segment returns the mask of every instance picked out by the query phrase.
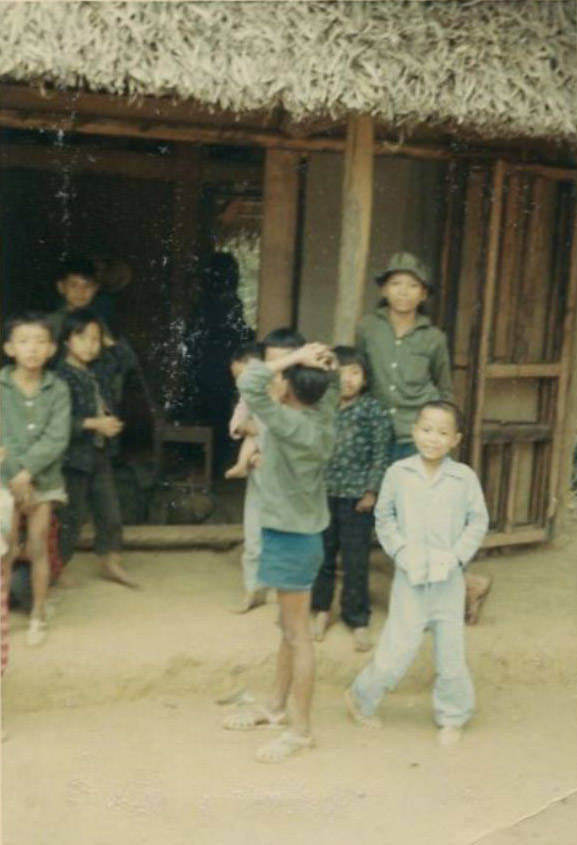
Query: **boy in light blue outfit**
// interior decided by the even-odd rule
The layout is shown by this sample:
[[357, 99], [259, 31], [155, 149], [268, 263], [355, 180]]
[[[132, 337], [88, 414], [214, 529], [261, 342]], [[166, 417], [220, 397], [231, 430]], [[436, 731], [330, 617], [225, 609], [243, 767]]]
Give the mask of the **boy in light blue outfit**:
[[457, 407], [443, 399], [426, 403], [421, 409], [413, 427], [413, 438], [419, 454], [394, 463], [386, 473], [375, 510], [377, 536], [386, 553], [395, 561], [395, 571], [387, 621], [374, 656], [346, 693], [347, 708], [354, 720], [365, 726], [378, 727], [382, 724], [375, 713], [382, 696], [397, 686], [417, 654], [425, 629], [431, 629], [434, 638], [436, 675], [433, 697], [435, 720], [440, 730], [439, 739], [444, 745], [460, 740], [462, 726], [471, 718], [474, 708], [474, 689], [466, 662], [464, 637], [465, 567], [474, 557], [488, 528], [488, 515], [479, 480], [471, 468], [450, 458], [449, 454], [460, 442], [462, 435], [461, 415]]

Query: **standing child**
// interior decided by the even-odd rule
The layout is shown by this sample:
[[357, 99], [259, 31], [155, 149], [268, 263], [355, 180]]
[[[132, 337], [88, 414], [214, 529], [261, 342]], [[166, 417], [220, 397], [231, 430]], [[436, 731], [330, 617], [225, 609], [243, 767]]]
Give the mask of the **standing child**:
[[329, 623], [329, 614], [334, 594], [338, 555], [341, 551], [343, 570], [343, 584], [341, 596], [341, 613], [343, 620], [353, 631], [356, 651], [368, 651], [371, 646], [368, 634], [370, 614], [369, 579], [369, 557], [373, 526], [373, 511], [382, 480], [390, 459], [392, 428], [389, 415], [379, 402], [365, 393], [367, 382], [367, 365], [364, 356], [353, 347], [339, 346], [334, 349], [339, 367], [340, 383], [340, 401], [336, 419], [336, 444], [327, 469], [327, 489], [329, 498], [330, 524], [323, 536], [324, 546], [324, 561], [316, 580], [312, 595], [312, 609], [317, 611], [314, 626], [315, 640], [322, 641]]
[[[261, 548], [261, 473], [259, 465], [253, 465], [248, 475], [245, 495], [243, 519], [244, 543], [242, 558], [242, 566], [245, 594], [238, 611], [243, 614], [266, 603], [267, 590], [258, 580], [258, 571]], [[261, 354], [257, 359], [264, 357], [264, 361], [273, 361], [304, 345], [305, 341], [301, 334], [288, 327], [280, 327], [269, 332], [258, 346]], [[251, 435], [255, 437], [259, 452], [263, 431], [263, 422], [252, 414], [241, 396], [241, 400], [249, 414], [242, 425], [233, 418], [231, 422], [238, 434]], [[236, 379], [241, 375], [241, 369], [233, 366], [237, 372]]]
[[130, 587], [136, 586], [122, 567], [120, 561], [122, 545], [122, 521], [119, 502], [111, 466], [111, 456], [114, 438], [122, 431], [123, 424], [116, 414], [113, 389], [115, 378], [122, 375], [122, 350], [111, 346], [103, 350], [103, 328], [93, 312], [87, 309], [79, 309], [69, 313], [64, 320], [61, 331], [62, 355], [57, 368], [58, 375], [69, 385], [72, 404], [72, 436], [64, 458], [64, 472], [69, 505], [62, 511], [61, 546], [62, 558], [65, 566], [73, 556], [87, 505], [92, 512], [95, 531], [94, 550], [99, 559], [102, 576]]
[[[433, 288], [428, 270], [422, 262], [410, 253], [394, 254], [384, 272], [375, 280], [380, 290], [381, 300], [376, 310], [362, 318], [357, 330], [357, 346], [368, 359], [371, 392], [388, 410], [393, 421], [395, 434], [393, 461], [407, 457], [416, 452], [411, 433], [418, 410], [427, 401], [441, 399], [452, 400], [453, 396], [450, 361], [446, 337], [421, 310]], [[477, 621], [481, 606], [491, 587], [491, 581], [487, 576], [467, 574], [467, 621], [473, 624]]]
[[312, 746], [310, 715], [314, 681], [314, 655], [309, 622], [310, 592], [322, 560], [322, 532], [329, 522], [324, 472], [334, 445], [334, 416], [338, 395], [337, 383], [326, 370], [333, 365], [330, 350], [321, 344], [308, 344], [273, 361], [251, 363], [239, 378], [239, 388], [250, 409], [264, 424], [261, 478], [261, 506], [262, 546], [258, 577], [262, 584], [277, 589], [282, 637], [277, 657], [274, 687], [267, 705], [232, 714], [225, 723], [225, 727], [238, 730], [254, 728], [260, 725], [280, 725], [285, 721], [287, 700], [291, 691], [294, 698], [293, 727], [259, 750], [256, 757], [262, 762], [276, 762]]
[[12, 561], [18, 547], [21, 517], [25, 514], [27, 526], [26, 556], [31, 561], [33, 602], [27, 636], [28, 645], [39, 645], [47, 634], [45, 605], [50, 576], [48, 548], [48, 534], [53, 503], [64, 502], [66, 498], [61, 470], [62, 456], [68, 444], [70, 432], [70, 400], [67, 387], [56, 375], [44, 368], [56, 350], [50, 327], [44, 315], [30, 312], [9, 320], [6, 325], [4, 351], [14, 363], [0, 370], [0, 403], [2, 418], [0, 441], [6, 453], [1, 470], [3, 482], [7, 483], [14, 498], [15, 506], [6, 571], [8, 581]]
[[395, 571], [387, 620], [373, 659], [358, 676], [346, 694], [347, 707], [354, 720], [369, 727], [382, 726], [375, 712], [383, 695], [396, 687], [415, 657], [426, 629], [431, 629], [434, 639], [436, 679], [433, 697], [435, 720], [440, 730], [439, 739], [444, 745], [460, 740], [462, 726], [471, 718], [474, 707], [474, 692], [465, 657], [464, 630], [465, 588], [463, 570], [478, 550], [488, 527], [488, 515], [479, 481], [471, 468], [450, 458], [449, 454], [460, 442], [462, 435], [462, 417], [456, 406], [443, 400], [425, 402], [418, 414], [412, 431], [418, 454], [396, 462], [386, 473], [375, 511], [377, 536], [385, 551], [395, 562]]

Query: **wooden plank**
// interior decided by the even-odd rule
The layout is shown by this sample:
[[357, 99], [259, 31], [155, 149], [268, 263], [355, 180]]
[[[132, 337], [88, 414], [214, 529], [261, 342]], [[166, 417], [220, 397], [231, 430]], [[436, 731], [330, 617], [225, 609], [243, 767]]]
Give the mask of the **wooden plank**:
[[552, 425], [544, 424], [518, 423], [513, 422], [509, 423], [490, 423], [484, 422], [482, 430], [482, 440], [484, 444], [493, 443], [538, 442], [551, 440], [553, 435]]
[[295, 247], [297, 230], [299, 181], [298, 170], [300, 158], [297, 153], [281, 150], [268, 149], [266, 157], [264, 183], [263, 216], [259, 278], [258, 329], [260, 336], [279, 326], [291, 326], [294, 319], [294, 287]]
[[546, 529], [536, 526], [529, 526], [518, 528], [510, 532], [495, 531], [487, 534], [482, 544], [482, 548], [492, 548], [515, 545], [530, 545], [544, 542], [548, 537]]
[[363, 311], [370, 238], [373, 196], [373, 123], [371, 116], [350, 116], [347, 127], [347, 144], [345, 153], [341, 227], [336, 307], [334, 316], [333, 339], [335, 344], [354, 344], [356, 326]]
[[515, 525], [515, 517], [517, 494], [517, 487], [519, 471], [519, 452], [516, 443], [512, 443], [510, 447], [511, 452], [508, 470], [505, 481], [505, 489], [504, 521], [503, 526], [505, 533], [511, 533]]
[[494, 379], [539, 378], [558, 378], [561, 370], [561, 364], [557, 363], [532, 363], [526, 364], [494, 363], [487, 365], [485, 372], [486, 378]]
[[[64, 148], [26, 143], [12, 143], [0, 142], [0, 165], [3, 170], [14, 168], [61, 172], [63, 168], [73, 172], [102, 173], [140, 179], [159, 179], [173, 181], [187, 181], [190, 177], [191, 171], [172, 155], [162, 155], [152, 152], [116, 150], [88, 145], [73, 145]], [[212, 183], [227, 182], [237, 180], [250, 181], [258, 185], [262, 180], [262, 169], [260, 165], [230, 161], [222, 159], [217, 162], [203, 161], [202, 177], [204, 181]]]
[[505, 174], [505, 163], [499, 160], [494, 167], [492, 190], [492, 202], [489, 226], [489, 237], [485, 283], [483, 291], [483, 304], [481, 330], [478, 353], [472, 430], [471, 461], [473, 468], [479, 473], [481, 462], [482, 430], [486, 381], [486, 374], [491, 336], [499, 258], [501, 228], [503, 209], [503, 193]]
[[[567, 414], [567, 408], [576, 406], [575, 393], [577, 389], [575, 377], [571, 371], [577, 345], [575, 338], [577, 327], [577, 199], [574, 195], [572, 240], [568, 275], [565, 313], [562, 332], [563, 338], [561, 353], [561, 371], [558, 384], [556, 415], [551, 461], [551, 471], [549, 483], [549, 503], [547, 515], [552, 529], [559, 502], [566, 492], [562, 485], [568, 482], [569, 474], [569, 461], [567, 468], [562, 469], [561, 464], [562, 457], [568, 456], [571, 451], [571, 444], [575, 444], [576, 425], [574, 417], [570, 418]], [[569, 392], [570, 382], [572, 387], [571, 396]]]
[[499, 253], [498, 278], [497, 282], [498, 294], [492, 316], [493, 323], [492, 340], [489, 357], [494, 360], [510, 361], [512, 356], [513, 326], [515, 322], [515, 313], [517, 301], [521, 252], [522, 252], [524, 227], [524, 217], [521, 212], [525, 183], [519, 176], [511, 174], [508, 169], [504, 189], [503, 225]]

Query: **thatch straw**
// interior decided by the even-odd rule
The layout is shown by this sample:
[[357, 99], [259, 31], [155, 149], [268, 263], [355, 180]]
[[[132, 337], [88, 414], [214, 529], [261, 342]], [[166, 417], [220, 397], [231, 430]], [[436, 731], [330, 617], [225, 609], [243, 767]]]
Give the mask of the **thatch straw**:
[[406, 130], [418, 125], [459, 128], [488, 138], [509, 136], [573, 138], [577, 131], [577, 96], [575, 50], [577, 29], [575, 0], [433, 0], [429, 3], [382, 0], [375, 2], [160, 2], [0, 3], [0, 80], [136, 95], [174, 95], [215, 108], [226, 108], [238, 112], [282, 107], [296, 122], [326, 115], [339, 120], [351, 112], [371, 113], [386, 126]]

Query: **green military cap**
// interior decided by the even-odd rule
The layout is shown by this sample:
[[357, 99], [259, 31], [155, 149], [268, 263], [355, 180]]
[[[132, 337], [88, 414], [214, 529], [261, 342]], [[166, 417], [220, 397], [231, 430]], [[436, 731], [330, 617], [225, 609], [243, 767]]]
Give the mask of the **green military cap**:
[[375, 282], [379, 287], [383, 285], [391, 274], [398, 272], [402, 272], [409, 273], [416, 277], [421, 283], [431, 291], [435, 288], [431, 281], [431, 276], [429, 268], [414, 255], [407, 252], [403, 252], [394, 254], [389, 261], [383, 273], [375, 278]]

